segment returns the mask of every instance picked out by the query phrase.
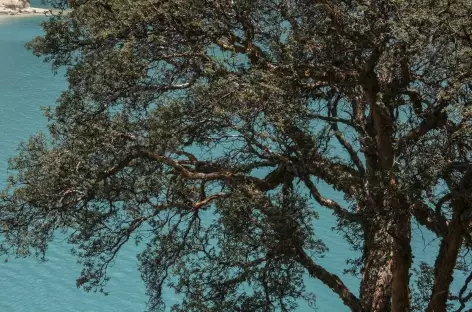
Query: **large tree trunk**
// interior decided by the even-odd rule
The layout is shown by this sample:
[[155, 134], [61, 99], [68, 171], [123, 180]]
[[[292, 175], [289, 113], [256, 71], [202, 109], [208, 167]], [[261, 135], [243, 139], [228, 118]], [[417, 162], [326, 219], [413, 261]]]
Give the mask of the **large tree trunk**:
[[410, 312], [410, 300], [409, 275], [412, 259], [412, 255], [410, 243], [411, 239], [411, 222], [409, 212], [400, 210], [396, 218], [393, 218], [392, 230], [394, 238], [392, 280], [392, 312]]
[[397, 190], [395, 178], [390, 180], [387, 204], [389, 208], [388, 212], [389, 233], [393, 236], [392, 271], [392, 312], [410, 312], [410, 290], [409, 286], [410, 278], [410, 270], [412, 261], [411, 238], [411, 217], [409, 209], [410, 206], [408, 200]]
[[391, 311], [391, 296], [392, 264], [393, 238], [387, 233], [386, 228], [376, 223], [371, 226], [367, 226], [365, 230], [364, 239], [364, 264], [360, 292], [360, 299], [365, 310], [369, 312], [386, 312]]
[[370, 226], [365, 229], [366, 234], [364, 271], [366, 272], [361, 284], [361, 298], [366, 305], [367, 311], [378, 312], [382, 311], [403, 312], [408, 312], [410, 308], [409, 273], [412, 258], [410, 245], [411, 239], [411, 229], [409, 207], [408, 202], [398, 195], [394, 170], [395, 151], [393, 142], [394, 132], [393, 112], [390, 108], [389, 98], [379, 98], [377, 93], [379, 89], [378, 81], [372, 67], [367, 73], [365, 79], [366, 101], [370, 104], [372, 124], [376, 130], [372, 133], [375, 139], [379, 167], [369, 169], [374, 180], [370, 182], [374, 187], [371, 194], [377, 194], [374, 205], [368, 209], [372, 215], [377, 216], [370, 220]]
[[[409, 312], [410, 306], [409, 273], [412, 259], [412, 255], [410, 246], [411, 234], [411, 222], [410, 217], [407, 213], [399, 214], [398, 211], [393, 211], [394, 215], [389, 214], [381, 215], [371, 220], [365, 229], [364, 240], [364, 265], [361, 285], [360, 298], [366, 311], [373, 312]], [[390, 211], [395, 208], [396, 205], [388, 208]]]

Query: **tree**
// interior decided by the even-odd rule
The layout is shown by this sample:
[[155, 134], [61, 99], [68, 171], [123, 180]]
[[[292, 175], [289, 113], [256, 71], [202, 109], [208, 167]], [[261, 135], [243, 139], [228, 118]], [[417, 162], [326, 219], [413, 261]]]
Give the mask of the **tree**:
[[[76, 284], [87, 289], [102, 289], [107, 279], [107, 268], [123, 245], [133, 238], [146, 244], [146, 250], [138, 256], [152, 311], [163, 310], [162, 287], [173, 288], [185, 298], [172, 311], [291, 311], [306, 293], [302, 277], [308, 274], [326, 285], [353, 311], [371, 312], [424, 310], [429, 312], [463, 311], [472, 296], [469, 286], [472, 276], [467, 253], [472, 246], [470, 223], [472, 216], [472, 121], [472, 2], [465, 0], [391, 0], [379, 1], [357, 0], [170, 0], [104, 1], [50, 0], [55, 7], [71, 11], [50, 17], [43, 25], [46, 34], [27, 44], [34, 53], [52, 64], [53, 69], [67, 68], [68, 90], [61, 95], [55, 108], [46, 110], [49, 121], [49, 135], [37, 135], [21, 145], [18, 156], [11, 160], [12, 177], [1, 201], [2, 253], [43, 257], [55, 232], [67, 229], [84, 269]], [[353, 260], [347, 269], [360, 276], [359, 294], [316, 262], [316, 256], [327, 249], [311, 224], [319, 209], [329, 209], [337, 217], [340, 233], [363, 257]], [[424, 263], [412, 280], [411, 224], [417, 223], [435, 234], [441, 245], [433, 268]], [[345, 194], [345, 202], [337, 202], [321, 193], [318, 180]], [[469, 275], [458, 293], [451, 292], [451, 282], [458, 269]]]

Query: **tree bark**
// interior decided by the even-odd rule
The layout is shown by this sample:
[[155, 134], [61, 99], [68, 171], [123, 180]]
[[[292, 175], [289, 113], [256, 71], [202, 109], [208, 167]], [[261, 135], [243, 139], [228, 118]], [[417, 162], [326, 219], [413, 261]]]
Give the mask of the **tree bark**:
[[454, 270], [459, 252], [466, 232], [461, 219], [462, 212], [465, 210], [466, 206], [460, 199], [456, 199], [453, 205], [454, 212], [451, 222], [448, 227], [448, 233], [442, 240], [440, 246], [439, 255], [436, 260], [435, 267], [435, 279], [433, 287], [431, 299], [426, 312], [447, 312], [447, 308], [446, 306], [449, 294], [449, 290], [453, 279]]
[[379, 226], [367, 226], [365, 232], [364, 253], [365, 257], [360, 292], [360, 299], [366, 311], [373, 312], [386, 312], [391, 311], [391, 296], [392, 264], [393, 238], [387, 232], [385, 227]]
[[454, 270], [457, 260], [466, 232], [467, 224], [471, 220], [462, 220], [463, 213], [472, 208], [470, 204], [470, 193], [472, 190], [472, 169], [469, 169], [462, 178], [457, 189], [454, 193], [452, 202], [453, 216], [448, 228], [446, 236], [442, 239], [438, 256], [435, 265], [435, 279], [433, 287], [431, 299], [426, 312], [447, 312], [446, 306], [449, 294], [449, 290], [453, 279]]
[[329, 272], [321, 266], [315, 263], [306, 253], [302, 248], [297, 248], [297, 260], [300, 264], [306, 268], [310, 275], [318, 279], [322, 282], [337, 294], [342, 300], [346, 306], [350, 308], [354, 312], [364, 312], [363, 308], [358, 298], [353, 294], [350, 291], [345, 285], [339, 278], [339, 277]]
[[[381, 311], [408, 312], [410, 308], [409, 273], [412, 258], [410, 246], [411, 236], [411, 230], [409, 206], [406, 200], [402, 200], [397, 191], [396, 180], [394, 173], [394, 166], [395, 152], [393, 140], [394, 136], [394, 124], [389, 97], [383, 97], [378, 94], [379, 86], [377, 78], [373, 70], [374, 66], [368, 66], [369, 70], [366, 75], [364, 89], [366, 93], [366, 99], [370, 106], [375, 132], [375, 138], [380, 166], [379, 178], [373, 178], [372, 185], [384, 185], [384, 190], [377, 194], [377, 207], [372, 207], [371, 211], [379, 211], [377, 218], [372, 225], [378, 229], [370, 239], [376, 251], [369, 247], [365, 271], [373, 270], [373, 274], [363, 281], [363, 285], [367, 290], [375, 285], [376, 289], [370, 289], [371, 294], [367, 295], [367, 303], [373, 312]], [[372, 57], [372, 62], [376, 60], [375, 52]]]
[[411, 222], [409, 212], [400, 212], [400, 215], [395, 220], [393, 225], [394, 237], [392, 280], [392, 311], [397, 312], [410, 312], [410, 300], [409, 275], [412, 259], [412, 253], [410, 244], [411, 238]]

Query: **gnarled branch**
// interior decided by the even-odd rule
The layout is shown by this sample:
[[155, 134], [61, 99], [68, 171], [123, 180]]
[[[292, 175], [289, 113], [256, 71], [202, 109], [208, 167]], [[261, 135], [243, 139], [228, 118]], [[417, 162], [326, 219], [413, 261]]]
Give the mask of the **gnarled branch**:
[[332, 200], [326, 198], [321, 195], [319, 191], [309, 177], [305, 175], [302, 179], [305, 184], [309, 190], [314, 199], [321, 205], [330, 209], [333, 210], [334, 214], [339, 217], [350, 221], [357, 222], [361, 221], [355, 214], [350, 212], [343, 208], [336, 202]]
[[318, 279], [322, 282], [338, 295], [342, 300], [346, 306], [350, 308], [354, 312], [362, 312], [363, 310], [360, 300], [355, 296], [341, 280], [338, 276], [329, 272], [321, 266], [315, 263], [306, 253], [303, 248], [297, 248], [297, 260], [309, 273], [313, 277]]

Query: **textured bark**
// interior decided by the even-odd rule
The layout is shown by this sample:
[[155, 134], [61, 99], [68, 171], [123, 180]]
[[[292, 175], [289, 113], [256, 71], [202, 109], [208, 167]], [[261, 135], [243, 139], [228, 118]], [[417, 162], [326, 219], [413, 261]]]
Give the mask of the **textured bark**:
[[446, 219], [444, 216], [436, 214], [435, 211], [420, 201], [415, 201], [417, 202], [413, 203], [412, 212], [418, 222], [429, 230], [434, 233], [439, 237], [444, 237], [447, 233], [447, 226]]
[[391, 298], [392, 262], [391, 257], [393, 249], [393, 240], [383, 227], [367, 229], [365, 236], [364, 254], [365, 254], [363, 271], [360, 292], [360, 299], [366, 311], [373, 312], [382, 312], [391, 310]]
[[412, 259], [410, 245], [411, 221], [409, 215], [406, 213], [395, 218], [389, 218], [373, 220], [371, 225], [366, 228], [364, 253], [366, 256], [364, 260], [364, 270], [361, 285], [361, 300], [366, 311], [377, 312], [399, 311], [404, 312], [409, 311], [410, 307], [409, 273]]
[[364, 311], [362, 307], [361, 303], [357, 297], [349, 291], [349, 290], [345, 285], [339, 278], [339, 277], [329, 272], [321, 266], [312, 261], [303, 249], [299, 248], [297, 252], [298, 252], [298, 259], [299, 263], [305, 267], [311, 276], [315, 277], [321, 281], [335, 292], [342, 300], [346, 306], [350, 308], [354, 312], [360, 312]]
[[453, 279], [454, 268], [456, 264], [457, 258], [464, 236], [464, 230], [460, 223], [460, 219], [457, 212], [456, 213], [449, 227], [449, 231], [445, 238], [441, 242], [439, 254], [435, 264], [435, 279], [431, 299], [426, 312], [447, 312], [446, 305], [449, 293], [450, 285]]
[[463, 214], [471, 208], [469, 195], [472, 188], [472, 168], [464, 174], [452, 203], [453, 213], [452, 220], [448, 227], [447, 235], [442, 239], [438, 256], [435, 265], [435, 279], [433, 287], [431, 299], [426, 312], [447, 312], [446, 306], [449, 294], [450, 285], [453, 279], [454, 270], [466, 231], [466, 227], [464, 223], [469, 221], [463, 219]]
[[[410, 307], [409, 272], [411, 265], [411, 252], [410, 248], [411, 234], [410, 215], [406, 201], [401, 202], [396, 190], [396, 180], [392, 171], [395, 157], [395, 151], [393, 143], [394, 123], [392, 113], [389, 108], [389, 98], [383, 98], [378, 94], [379, 83], [373, 69], [379, 56], [375, 51], [367, 65], [367, 73], [365, 80], [366, 99], [370, 106], [375, 130], [375, 138], [379, 159], [381, 180], [372, 181], [374, 185], [385, 185], [386, 191], [378, 197], [376, 208], [383, 207], [378, 220], [374, 220], [377, 230], [373, 238], [367, 239], [373, 242], [369, 248], [371, 252], [367, 258], [365, 269], [373, 271], [363, 283], [364, 296], [371, 311], [382, 311], [407, 312]], [[375, 285], [375, 289], [371, 288]]]
[[402, 213], [393, 225], [394, 237], [393, 262], [392, 275], [392, 311], [397, 312], [406, 312], [410, 311], [409, 272], [412, 260], [412, 253], [410, 245], [411, 237], [411, 223], [409, 213]]

